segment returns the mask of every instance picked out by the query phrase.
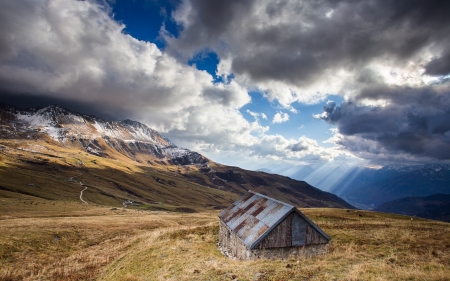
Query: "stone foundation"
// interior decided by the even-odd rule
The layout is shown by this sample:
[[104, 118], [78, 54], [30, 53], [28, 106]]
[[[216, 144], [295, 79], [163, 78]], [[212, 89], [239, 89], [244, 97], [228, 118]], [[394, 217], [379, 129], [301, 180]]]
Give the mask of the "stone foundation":
[[264, 249], [258, 250], [260, 249], [249, 250], [251, 254], [248, 259], [271, 259], [269, 260], [281, 259], [285, 260], [292, 259], [296, 259], [301, 257], [304, 258], [309, 258], [314, 256], [326, 254], [327, 248], [327, 244], [320, 244], [316, 245], [310, 245], [298, 247], [273, 248], [269, 249]]

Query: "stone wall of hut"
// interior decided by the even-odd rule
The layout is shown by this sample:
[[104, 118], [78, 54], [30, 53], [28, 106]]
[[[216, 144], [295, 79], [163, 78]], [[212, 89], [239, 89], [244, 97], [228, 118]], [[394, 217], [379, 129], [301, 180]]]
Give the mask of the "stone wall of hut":
[[233, 231], [228, 228], [225, 223], [220, 220], [219, 233], [219, 248], [222, 253], [228, 257], [235, 258], [243, 260], [248, 260], [251, 255], [250, 249], [245, 246]]
[[314, 256], [326, 254], [327, 250], [327, 244], [316, 244], [314, 245], [310, 245], [289, 247], [279, 248], [261, 249], [257, 249], [251, 250], [251, 253], [248, 259], [268, 259], [273, 260], [280, 259], [285, 260], [301, 258], [309, 258]]

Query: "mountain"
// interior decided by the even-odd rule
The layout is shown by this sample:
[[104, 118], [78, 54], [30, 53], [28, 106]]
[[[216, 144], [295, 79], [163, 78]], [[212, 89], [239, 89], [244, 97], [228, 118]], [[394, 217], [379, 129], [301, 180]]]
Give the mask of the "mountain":
[[421, 197], [408, 197], [384, 203], [375, 209], [377, 211], [384, 212], [401, 214], [443, 221], [450, 222], [450, 194], [436, 194], [431, 196]]
[[435, 194], [450, 194], [450, 165], [442, 164], [426, 164], [424, 165], [398, 165], [386, 166], [380, 169], [359, 168], [351, 171], [334, 186], [332, 192], [345, 199], [360, 208], [372, 209], [384, 203], [406, 197], [416, 197], [429, 196]]
[[[119, 121], [109, 121], [93, 116], [80, 114], [55, 105], [42, 108], [23, 109], [2, 105], [0, 111], [0, 196], [8, 197], [33, 196], [50, 200], [80, 200], [82, 195], [85, 202], [99, 204], [120, 205], [124, 202], [132, 202], [144, 208], [170, 210], [202, 210], [210, 208], [224, 208], [245, 192], [250, 189], [300, 207], [327, 207], [354, 208], [334, 194], [322, 191], [304, 182], [278, 175], [246, 170], [240, 168], [217, 164], [198, 153], [178, 147], [156, 131], [141, 123], [129, 120]], [[82, 188], [88, 188], [81, 194]]]
[[207, 163], [207, 159], [198, 153], [177, 147], [167, 139], [163, 137], [156, 131], [138, 122], [129, 120], [119, 121], [108, 121], [94, 116], [82, 115], [54, 105], [39, 109], [32, 108], [25, 110], [3, 105], [0, 109], [2, 129], [1, 134], [3, 139], [20, 138], [34, 139], [48, 137], [64, 146], [71, 146], [80, 148], [91, 154], [99, 156], [113, 158], [117, 152], [136, 161], [163, 161], [167, 163], [180, 164]]

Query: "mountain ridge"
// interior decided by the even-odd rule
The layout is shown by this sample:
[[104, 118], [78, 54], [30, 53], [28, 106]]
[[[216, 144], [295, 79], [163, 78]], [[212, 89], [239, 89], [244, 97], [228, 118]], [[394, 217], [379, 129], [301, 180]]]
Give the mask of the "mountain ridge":
[[[172, 142], [144, 124], [133, 120], [109, 121], [90, 115], [84, 115], [53, 105], [46, 108], [25, 110], [7, 106], [0, 107], [0, 134], [1, 156], [5, 161], [0, 167], [0, 179], [18, 175], [14, 180], [5, 181], [0, 188], [0, 193], [26, 194], [56, 200], [65, 199], [53, 190], [60, 188], [62, 193], [77, 201], [79, 196], [73, 189], [74, 182], [69, 180], [73, 175], [82, 174], [79, 183], [90, 188], [83, 194], [84, 200], [99, 204], [132, 200], [150, 208], [173, 210], [192, 210], [208, 208], [222, 208], [250, 189], [300, 207], [326, 207], [355, 208], [337, 196], [320, 190], [304, 182], [278, 175], [251, 171], [215, 163], [197, 152], [175, 146]], [[32, 188], [27, 183], [34, 183]]]
[[420, 165], [400, 165], [386, 166], [378, 170], [372, 169], [358, 169], [353, 171], [336, 184], [338, 188], [333, 192], [350, 202], [356, 206], [371, 209], [375, 208], [383, 203], [407, 197], [418, 197], [429, 196], [435, 194], [450, 194], [450, 165], [444, 164], [424, 164]]
[[57, 105], [53, 105], [42, 108], [21, 109], [9, 106], [0, 106], [3, 115], [9, 115], [10, 120], [15, 118], [17, 122], [10, 130], [3, 124], [3, 136], [18, 134], [17, 131], [27, 134], [27, 138], [37, 137], [36, 134], [43, 133], [65, 145], [82, 146], [86, 152], [100, 156], [114, 157], [107, 151], [113, 149], [133, 160], [141, 161], [149, 156], [153, 156], [153, 160], [166, 161], [177, 163], [204, 163], [208, 160], [199, 154], [190, 150], [176, 147], [172, 142], [144, 124], [128, 119], [120, 121], [110, 121], [91, 115], [80, 114], [63, 108]]
[[387, 202], [384, 203], [376, 208], [375, 211], [392, 213], [408, 215], [413, 216], [430, 219], [439, 220], [443, 221], [450, 222], [450, 194], [435, 194], [430, 196], [420, 197], [407, 197]]

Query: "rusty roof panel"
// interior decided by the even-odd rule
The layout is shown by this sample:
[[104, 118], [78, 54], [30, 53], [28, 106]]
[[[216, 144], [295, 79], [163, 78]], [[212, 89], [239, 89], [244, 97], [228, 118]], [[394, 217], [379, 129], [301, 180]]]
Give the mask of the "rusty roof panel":
[[238, 219], [243, 215], [245, 214], [245, 211], [236, 206], [234, 209], [236, 210], [232, 212], [231, 213], [226, 219], [225, 222], [227, 223], [231, 223], [237, 219]]
[[219, 215], [219, 216], [222, 220], [226, 221], [228, 217], [236, 211], [237, 207], [235, 205], [231, 205], [230, 207], [222, 211]]
[[[240, 209], [235, 213], [236, 215], [232, 217], [232, 219], [225, 223], [233, 230], [235, 230], [235, 228], [241, 223], [246, 220], [248, 216], [241, 210], [243, 209]], [[241, 214], [243, 215], [240, 215]]]
[[246, 195], [240, 198], [235, 202], [233, 203], [236, 205], [240, 205], [244, 203], [253, 196], [251, 195], [253, 194], [247, 193]]
[[247, 236], [251, 233], [249, 232], [253, 232], [253, 229], [260, 221], [255, 218], [250, 216], [245, 222], [244, 227], [240, 228], [239, 231], [236, 227], [236, 232], [238, 236], [243, 237], [249, 237]]
[[255, 206], [253, 205], [260, 202], [259, 198], [253, 195], [254, 196], [252, 196], [246, 200], [244, 201], [242, 201], [238, 204], [236, 205], [239, 205], [239, 208], [244, 209], [248, 207], [250, 205]]
[[273, 224], [278, 222], [286, 213], [291, 211], [294, 208], [280, 205], [277, 205], [273, 204], [275, 205], [266, 212], [265, 210], [258, 215], [257, 218], [264, 222], [265, 224], [269, 225], [273, 225]]
[[[283, 205], [278, 204], [275, 202], [270, 202], [267, 206], [261, 213], [257, 215], [257, 218], [263, 221], [268, 220], [273, 220], [273, 217], [275, 213], [284, 207]], [[267, 218], [267, 216], [271, 216], [271, 218]]]
[[259, 208], [254, 211], [252, 211], [251, 215], [256, 217], [257, 215], [261, 213], [264, 209], [265, 208], [264, 206], [260, 206]]
[[233, 205], [232, 204], [232, 208], [230, 208], [226, 209], [223, 213], [222, 218], [223, 219], [225, 223], [227, 223], [235, 216], [236, 216], [240, 209], [237, 206]]
[[249, 191], [219, 215], [220, 219], [236, 234], [247, 247], [252, 247], [254, 243], [260, 239], [267, 232], [277, 225], [279, 221], [285, 217], [294, 207], [290, 205], [265, 196], [260, 194]]
[[254, 228], [255, 231], [253, 231], [247, 235], [245, 240], [244, 243], [244, 244], [249, 245], [251, 245], [269, 229], [269, 226], [260, 221], [259, 221], [257, 225]]
[[243, 228], [245, 225], [246, 227], [246, 222], [244, 221], [242, 221], [238, 226], [234, 228], [234, 231], [238, 233], [242, 227]]

